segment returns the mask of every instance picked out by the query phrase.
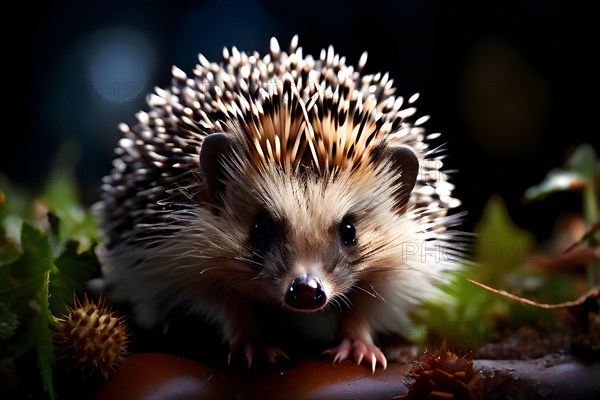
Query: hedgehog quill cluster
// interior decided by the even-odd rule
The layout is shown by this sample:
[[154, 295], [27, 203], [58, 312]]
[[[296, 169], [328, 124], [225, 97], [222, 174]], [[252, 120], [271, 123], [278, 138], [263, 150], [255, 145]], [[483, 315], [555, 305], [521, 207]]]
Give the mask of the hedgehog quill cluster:
[[460, 233], [450, 230], [460, 219], [447, 213], [460, 202], [451, 196], [453, 187], [442, 167], [442, 155], [426, 143], [438, 134], [427, 135], [422, 125], [429, 117], [414, 118], [416, 94], [406, 100], [396, 94], [389, 74], [363, 74], [366, 52], [354, 68], [330, 47], [315, 58], [304, 55], [296, 36], [285, 53], [273, 37], [267, 55], [224, 49], [220, 63], [211, 62], [199, 54], [199, 63], [190, 75], [173, 66], [171, 87], [156, 90], [148, 98], [149, 111], [138, 112], [135, 126], [119, 125], [124, 137], [118, 143], [112, 173], [103, 180], [101, 200], [97, 207], [106, 241], [102, 255], [104, 291], [115, 301], [128, 301], [132, 306], [136, 323], [150, 327], [167, 321], [171, 311], [181, 308], [220, 325], [232, 357], [243, 356], [250, 365], [257, 356], [272, 362], [287, 357], [284, 351], [268, 343], [254, 314], [258, 305], [289, 317], [301, 330], [338, 345], [329, 350], [336, 362], [348, 359], [386, 368], [387, 359], [374, 341], [377, 333], [402, 332], [411, 309], [436, 292], [444, 270], [456, 269], [462, 250]]

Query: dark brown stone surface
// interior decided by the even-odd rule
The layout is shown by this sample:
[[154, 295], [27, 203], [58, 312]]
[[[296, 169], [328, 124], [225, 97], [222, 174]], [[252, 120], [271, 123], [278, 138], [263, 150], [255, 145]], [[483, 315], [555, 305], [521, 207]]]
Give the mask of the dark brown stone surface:
[[[142, 353], [132, 355], [96, 396], [94, 400], [133, 399], [238, 399], [242, 400], [269, 399], [301, 400], [310, 399], [326, 400], [331, 399], [391, 399], [407, 392], [405, 381], [412, 364], [391, 363], [386, 371], [379, 369], [373, 375], [366, 365], [358, 366], [350, 362], [332, 365], [331, 361], [324, 359], [300, 359], [283, 366], [257, 366], [249, 370], [241, 368], [211, 368], [189, 359], [158, 353]], [[555, 354], [532, 360], [475, 360], [475, 368], [483, 374], [485, 383], [484, 396], [491, 399], [591, 399], [600, 398], [600, 363], [584, 363], [568, 355]]]

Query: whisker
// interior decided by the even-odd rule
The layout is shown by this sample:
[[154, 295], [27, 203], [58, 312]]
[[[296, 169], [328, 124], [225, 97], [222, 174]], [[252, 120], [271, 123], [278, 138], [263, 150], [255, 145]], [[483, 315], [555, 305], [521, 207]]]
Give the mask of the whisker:
[[210, 268], [205, 268], [201, 270], [198, 274], [198, 275], [202, 275], [203, 274], [207, 271], [218, 269], [218, 267], [208, 267]]
[[[343, 304], [349, 308], [353, 307], [352, 306], [352, 302], [351, 301], [346, 294], [341, 294], [335, 299], [337, 299], [343, 303]], [[340, 310], [342, 310], [342, 305], [338, 303], [340, 307]]]
[[235, 257], [235, 260], [238, 261], [242, 262], [247, 265], [250, 265], [260, 267], [264, 267], [264, 265], [263, 263], [249, 258], [241, 257]]
[[356, 284], [353, 287], [367, 294], [373, 298], [379, 300], [383, 302], [385, 302], [385, 300], [375, 289], [373, 285], [369, 285], [371, 289], [371, 290], [366, 289]]
[[244, 280], [240, 280], [225, 288], [225, 292], [227, 292], [244, 283], [246, 283], [254, 280], [258, 280], [259, 278], [258, 276], [254, 276], [252, 277]]
[[323, 311], [328, 312], [332, 312], [337, 315], [337, 314], [343, 312], [343, 307], [341, 303], [340, 305], [340, 301], [344, 302], [337, 296], [333, 298], [332, 298], [330, 302], [328, 302]]

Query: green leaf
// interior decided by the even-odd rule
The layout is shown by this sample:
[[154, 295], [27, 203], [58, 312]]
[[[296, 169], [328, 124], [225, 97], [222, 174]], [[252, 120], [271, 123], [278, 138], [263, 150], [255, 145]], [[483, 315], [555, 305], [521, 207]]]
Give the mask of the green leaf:
[[578, 172], [568, 171], [557, 168], [549, 172], [541, 183], [530, 187], [525, 192], [525, 198], [528, 200], [540, 200], [553, 193], [561, 191], [565, 191], [579, 189], [583, 188], [587, 182], [585, 176]]
[[508, 270], [517, 268], [527, 257], [533, 248], [535, 243], [533, 235], [527, 231], [516, 226], [513, 222], [502, 199], [498, 196], [492, 196], [485, 207], [482, 217], [475, 227], [478, 237], [476, 246], [478, 267], [484, 277], [489, 278], [502, 276]]
[[21, 229], [21, 240], [19, 256], [12, 262], [1, 267], [0, 272], [0, 300], [6, 303], [18, 315], [20, 320], [24, 321], [30, 313], [30, 300], [37, 298], [37, 294], [42, 284], [44, 275], [52, 268], [51, 259], [51, 248], [46, 235], [27, 223], [23, 223]]
[[35, 296], [34, 294], [40, 288], [42, 280], [42, 276], [36, 276], [24, 282], [19, 282], [19, 284], [14, 284], [10, 286], [5, 287], [3, 286], [0, 291], [0, 299], [6, 302], [13, 303], [19, 303], [23, 307], [27, 307], [27, 298]]
[[79, 243], [75, 241], [68, 241], [62, 254], [56, 259], [54, 263], [59, 270], [63, 279], [67, 281], [77, 288], [83, 288], [87, 281], [98, 276], [100, 271], [100, 265], [95, 253], [95, 244], [82, 252], [78, 252]]
[[64, 303], [73, 306], [73, 295], [77, 292], [85, 290], [86, 284], [90, 279], [100, 276], [100, 265], [95, 253], [95, 244], [81, 252], [78, 251], [79, 245], [77, 241], [68, 241], [63, 252], [54, 262], [55, 267], [52, 274], [50, 284], [50, 309], [54, 315], [61, 315], [64, 311]]
[[29, 224], [24, 222], [21, 231], [21, 240], [22, 256], [20, 263], [23, 269], [20, 273], [25, 276], [32, 276], [41, 275], [47, 272], [51, 267], [52, 251], [46, 235]]
[[50, 212], [47, 215], [50, 227], [50, 232], [55, 236], [53, 237], [59, 238], [60, 236], [60, 232], [59, 219], [55, 214]]
[[597, 172], [600, 165], [600, 162], [593, 147], [589, 143], [585, 143], [578, 146], [574, 152], [566, 162], [566, 168], [570, 171], [577, 173], [589, 179]]
[[51, 326], [55, 323], [49, 309], [49, 305], [48, 301], [49, 295], [49, 290], [50, 270], [45, 275], [43, 284], [39, 299], [40, 303], [38, 334], [36, 345], [37, 361], [39, 372], [45, 389], [51, 400], [55, 397], [53, 381], [52, 380], [52, 367], [54, 360], [54, 355]]
[[528, 200], [540, 200], [552, 193], [561, 191], [576, 190], [582, 189], [592, 184], [597, 179], [600, 174], [600, 162], [594, 149], [590, 144], [585, 143], [578, 146], [566, 162], [563, 169], [556, 168], [548, 172], [548, 173], [542, 182], [527, 189], [524, 196]]
[[31, 278], [20, 284], [9, 287], [3, 284], [0, 293], [0, 301], [5, 304], [11, 311], [15, 313], [19, 323], [19, 327], [15, 335], [9, 338], [0, 347], [0, 360], [12, 362], [18, 359], [34, 347], [37, 335], [38, 312], [36, 299], [42, 284], [43, 276]]

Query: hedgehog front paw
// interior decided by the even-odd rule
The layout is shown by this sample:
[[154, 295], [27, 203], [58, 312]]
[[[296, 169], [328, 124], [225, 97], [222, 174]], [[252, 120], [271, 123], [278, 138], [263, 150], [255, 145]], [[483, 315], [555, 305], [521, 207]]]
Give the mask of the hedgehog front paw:
[[277, 358], [288, 360], [289, 359], [285, 352], [277, 347], [270, 344], [263, 340], [249, 341], [244, 341], [241, 340], [230, 343], [230, 351], [228, 357], [228, 364], [231, 365], [232, 360], [242, 355], [246, 361], [248, 368], [251, 368], [253, 361], [259, 358], [266, 359], [270, 364], [275, 365], [277, 362]]
[[387, 360], [384, 354], [378, 347], [371, 343], [366, 342], [362, 340], [353, 340], [349, 338], [344, 338], [338, 346], [325, 351], [324, 354], [333, 355], [333, 363], [339, 363], [347, 359], [351, 356], [358, 366], [365, 360], [370, 361], [372, 372], [375, 372], [377, 364], [380, 364], [385, 370], [387, 367]]

